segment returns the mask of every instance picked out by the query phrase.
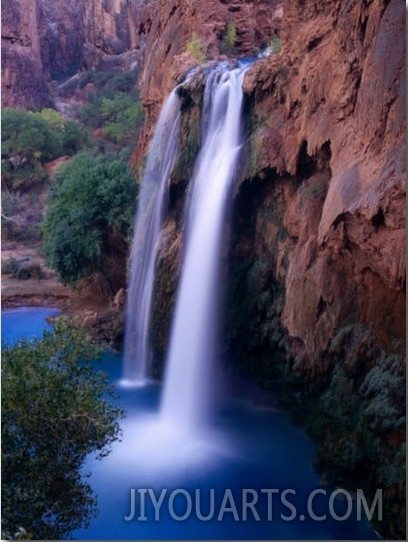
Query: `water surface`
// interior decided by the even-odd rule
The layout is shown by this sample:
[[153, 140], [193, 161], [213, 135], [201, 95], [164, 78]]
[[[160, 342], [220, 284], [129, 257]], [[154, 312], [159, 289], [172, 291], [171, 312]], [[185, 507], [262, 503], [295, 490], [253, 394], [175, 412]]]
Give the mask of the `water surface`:
[[[316, 515], [328, 514], [326, 521], [314, 521], [307, 514], [306, 504], [308, 495], [322, 485], [311, 467], [315, 449], [303, 430], [292, 423], [286, 413], [268, 404], [253, 404], [248, 400], [226, 393], [211, 428], [186, 435], [175, 426], [164, 424], [159, 414], [161, 389], [159, 384], [152, 383], [140, 388], [125, 388], [117, 385], [120, 404], [126, 409], [127, 417], [122, 423], [123, 441], [115, 443], [111, 454], [101, 462], [89, 457], [83, 472], [93, 472], [89, 480], [98, 497], [99, 514], [91, 523], [89, 529], [81, 529], [72, 534], [75, 539], [341, 539], [375, 539], [375, 535], [368, 521], [357, 521], [354, 510], [347, 521], [336, 521], [329, 516], [328, 497], [319, 496], [314, 499], [313, 510]], [[21, 336], [34, 337], [48, 326], [44, 318], [58, 314], [56, 309], [28, 309], [5, 311], [2, 315], [2, 340], [14, 341]], [[121, 355], [106, 352], [96, 366], [108, 373], [113, 381], [118, 383], [123, 375]], [[255, 508], [261, 518], [257, 521], [249, 509], [245, 522], [242, 511], [242, 489], [254, 490], [260, 498]], [[140, 495], [149, 488], [157, 499], [163, 489], [167, 489], [160, 511], [160, 521], [155, 521], [154, 509], [148, 492], [145, 496], [146, 506], [142, 514]], [[195, 512], [195, 497], [198, 489], [201, 500], [201, 513], [206, 516], [211, 510], [210, 494], [214, 491], [214, 518], [208, 521], [200, 521]], [[217, 521], [227, 489], [231, 491], [238, 516], [225, 510], [221, 520]], [[291, 488], [296, 494], [287, 494], [287, 501], [297, 508], [296, 518], [287, 522], [279, 516], [291, 517], [291, 509], [281, 502], [281, 492]], [[171, 516], [171, 512], [180, 517], [186, 512], [187, 500], [186, 493], [191, 496], [193, 508], [189, 518], [179, 522]], [[280, 492], [272, 495], [272, 517], [268, 521], [267, 496], [262, 490], [274, 489]], [[128, 522], [124, 517], [131, 515], [131, 491], [137, 496], [135, 517]], [[346, 504], [344, 500], [335, 499], [337, 515], [343, 515]], [[174, 499], [172, 509], [169, 505], [169, 495], [176, 490], [183, 490]], [[324, 488], [329, 496], [331, 490]]]

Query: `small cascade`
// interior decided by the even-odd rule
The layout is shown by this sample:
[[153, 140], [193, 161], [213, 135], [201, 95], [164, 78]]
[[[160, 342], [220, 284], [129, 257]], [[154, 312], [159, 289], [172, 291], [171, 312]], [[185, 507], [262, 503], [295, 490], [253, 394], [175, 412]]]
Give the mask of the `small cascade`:
[[180, 120], [180, 102], [176, 88], [169, 96], [162, 109], [149, 150], [146, 167], [142, 182], [135, 224], [134, 236], [131, 254], [126, 315], [124, 358], [124, 377], [122, 385], [140, 385], [145, 384], [151, 357], [150, 330], [152, 301], [155, 267], [160, 239], [160, 234], [167, 197], [169, 176], [174, 167], [178, 152]]
[[242, 106], [242, 82], [245, 68], [231, 68], [228, 63], [221, 63], [212, 67], [207, 76], [203, 106], [202, 127], [202, 147], [196, 162], [191, 194], [188, 199], [185, 230], [185, 251], [172, 326], [161, 408], [161, 417], [164, 422], [172, 424], [187, 433], [206, 424], [211, 407], [214, 362], [217, 357], [217, 344], [220, 261], [223, 243], [225, 239], [225, 225], [231, 188], [242, 144], [241, 110]]

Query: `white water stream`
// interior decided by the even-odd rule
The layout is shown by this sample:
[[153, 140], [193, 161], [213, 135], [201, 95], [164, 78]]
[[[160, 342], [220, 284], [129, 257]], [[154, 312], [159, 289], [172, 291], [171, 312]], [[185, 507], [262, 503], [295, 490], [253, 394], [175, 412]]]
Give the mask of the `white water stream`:
[[150, 335], [151, 315], [155, 268], [162, 224], [168, 191], [169, 177], [176, 161], [178, 151], [180, 120], [180, 102], [176, 88], [170, 95], [163, 107], [155, 131], [149, 152], [140, 192], [131, 257], [126, 315], [124, 358], [124, 377], [122, 385], [141, 385], [145, 384], [151, 358]]
[[242, 84], [244, 69], [240, 68], [231, 69], [226, 62], [215, 66], [207, 77], [204, 99], [202, 130], [202, 146], [196, 164], [186, 217], [185, 249], [167, 360], [161, 411], [163, 421], [170, 423], [187, 432], [205, 424], [211, 410], [214, 361], [217, 357], [217, 340], [219, 305], [219, 277], [222, 246], [225, 238], [225, 226], [229, 198], [242, 142], [241, 128]]

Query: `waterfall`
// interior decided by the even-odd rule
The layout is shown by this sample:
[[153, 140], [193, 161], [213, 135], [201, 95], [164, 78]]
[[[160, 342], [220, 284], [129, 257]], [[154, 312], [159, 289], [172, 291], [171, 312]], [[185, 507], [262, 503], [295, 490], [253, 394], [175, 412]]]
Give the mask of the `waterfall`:
[[131, 252], [126, 317], [124, 356], [124, 384], [143, 384], [146, 379], [151, 355], [150, 340], [150, 331], [152, 300], [155, 266], [160, 238], [160, 233], [167, 196], [169, 176], [174, 166], [178, 151], [180, 119], [180, 101], [178, 97], [176, 88], [169, 96], [162, 109], [149, 150], [146, 166], [142, 182], [135, 222], [133, 245]]
[[217, 316], [219, 312], [219, 286], [220, 264], [229, 196], [242, 143], [241, 122], [243, 68], [231, 69], [227, 62], [214, 65], [207, 77], [203, 106], [202, 135], [202, 147], [196, 162], [191, 194], [188, 199], [185, 230], [185, 248], [167, 359], [165, 379], [161, 408], [161, 418], [187, 432], [206, 423], [211, 406], [214, 362], [217, 357]]

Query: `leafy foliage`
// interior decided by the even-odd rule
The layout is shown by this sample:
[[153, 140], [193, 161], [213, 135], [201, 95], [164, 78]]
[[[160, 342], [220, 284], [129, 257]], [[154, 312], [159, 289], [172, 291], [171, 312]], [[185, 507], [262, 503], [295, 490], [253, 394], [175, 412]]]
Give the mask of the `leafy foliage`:
[[196, 60], [199, 65], [205, 62], [207, 55], [207, 45], [201, 40], [196, 32], [193, 32], [192, 36], [186, 43], [186, 49], [189, 54]]
[[236, 27], [233, 21], [229, 21], [224, 32], [221, 44], [221, 51], [226, 53], [233, 54], [236, 40], [237, 36], [237, 32]]
[[98, 93], [100, 93], [105, 97], [113, 97], [117, 92], [131, 93], [134, 89], [136, 82], [137, 72], [133, 70], [122, 72], [121, 73], [105, 71], [89, 71], [82, 73], [77, 83], [80, 88], [83, 88], [89, 84], [93, 85]]
[[[43, 225], [46, 255], [49, 265], [58, 272], [62, 281], [74, 286], [81, 278], [88, 278], [97, 271], [101, 271], [110, 285], [111, 280], [109, 265], [104, 265], [110, 253], [120, 258], [120, 249], [126, 253], [128, 236], [135, 205], [137, 186], [126, 163], [112, 155], [94, 155], [88, 152], [77, 154], [70, 162], [64, 164], [56, 171], [54, 187], [50, 190], [49, 205]], [[121, 266], [120, 262], [116, 261], [116, 266]]]
[[280, 52], [281, 48], [281, 41], [279, 37], [278, 36], [274, 36], [269, 43], [269, 45], [268, 45], [271, 51], [271, 53], [276, 54], [277, 54]]
[[401, 427], [405, 427], [405, 377], [404, 370], [398, 359], [391, 356], [382, 356], [374, 367], [367, 374], [361, 386], [360, 391], [366, 399], [369, 399], [368, 404], [365, 410], [365, 414], [376, 431], [382, 432], [391, 431]]
[[72, 121], [66, 120], [56, 111], [49, 109], [38, 112], [25, 111], [20, 109], [4, 108], [2, 112], [2, 183], [12, 190], [28, 187], [43, 181], [46, 176], [43, 166], [46, 162], [63, 155], [72, 155], [79, 149], [85, 137], [77, 124]]
[[112, 98], [103, 98], [101, 105], [101, 116], [104, 120], [104, 126], [103, 128], [104, 134], [116, 143], [136, 143], [137, 138], [144, 118], [139, 102], [135, 102], [130, 95], [123, 93], [118, 93]]
[[20, 280], [24, 280], [32, 278], [41, 279], [45, 276], [39, 263], [33, 262], [28, 258], [19, 261], [12, 257], [7, 260], [1, 263], [1, 268], [2, 274], [10, 274], [12, 278]]
[[72, 530], [88, 524], [90, 518], [95, 511], [95, 499], [89, 486], [83, 480], [80, 470], [87, 455], [95, 451], [99, 460], [107, 455], [111, 444], [121, 435], [117, 419], [123, 415], [122, 410], [111, 403], [114, 396], [105, 374], [95, 371], [89, 363], [97, 354], [96, 347], [88, 342], [82, 330], [59, 318], [54, 325], [54, 331], [46, 331], [41, 339], [20, 342], [14, 346], [7, 346], [3, 349], [2, 366], [2, 509], [4, 531], [10, 533], [25, 531], [37, 539], [60, 539]]
[[119, 74], [114, 74], [110, 72], [86, 72], [77, 83], [81, 88], [91, 83], [95, 89], [87, 94], [87, 102], [80, 111], [80, 118], [84, 125], [91, 129], [102, 128], [104, 135], [116, 144], [134, 146], [136, 141], [144, 118], [138, 96], [135, 90], [135, 82], [136, 74], [133, 70]]

